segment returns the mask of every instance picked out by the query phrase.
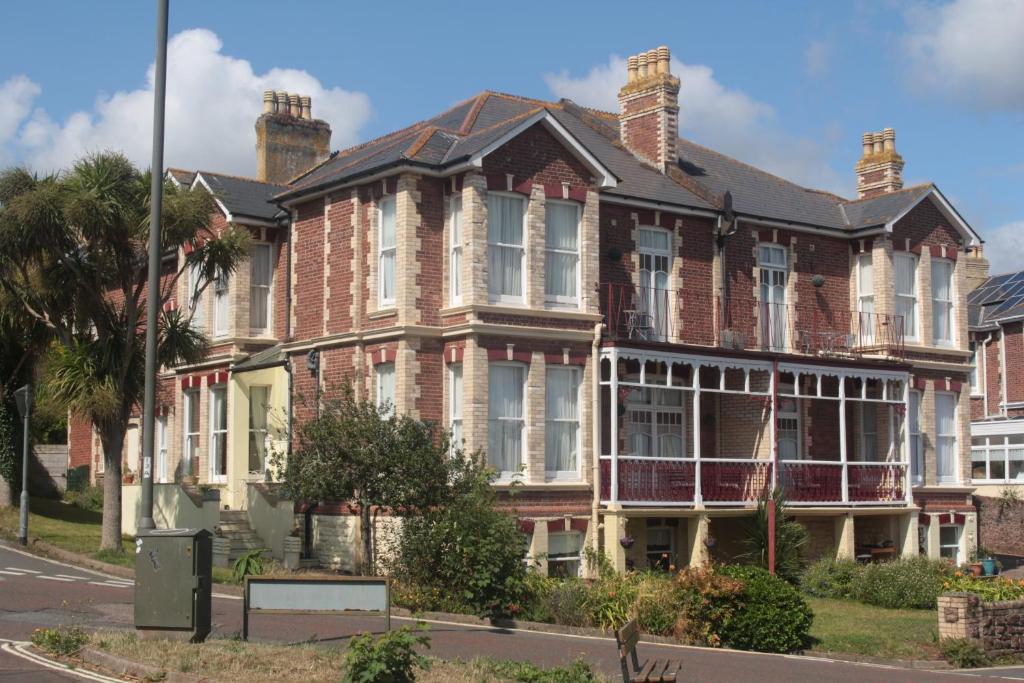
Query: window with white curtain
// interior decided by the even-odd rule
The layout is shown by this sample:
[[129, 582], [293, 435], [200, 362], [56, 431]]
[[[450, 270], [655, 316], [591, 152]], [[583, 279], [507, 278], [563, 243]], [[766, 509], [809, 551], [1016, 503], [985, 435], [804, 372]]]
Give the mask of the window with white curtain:
[[562, 578], [579, 576], [582, 565], [581, 561], [583, 538], [580, 532], [556, 532], [548, 535], [548, 552], [547, 556], [548, 568], [548, 576]]
[[268, 434], [268, 421], [270, 386], [251, 386], [249, 392], [249, 437], [248, 472], [253, 473], [263, 474], [266, 468], [266, 457]]
[[860, 460], [864, 462], [878, 462], [878, 417], [877, 404], [865, 402], [859, 403], [860, 415]]
[[195, 310], [192, 314], [191, 322], [193, 329], [202, 330], [204, 327], [205, 312], [203, 298], [201, 294], [202, 283], [202, 265], [198, 263], [194, 263], [189, 266], [188, 273], [188, 304], [191, 310]]
[[545, 427], [545, 449], [546, 477], [551, 478], [578, 478], [580, 473], [579, 443], [580, 439], [580, 372], [578, 368], [549, 366], [546, 370]]
[[686, 414], [682, 392], [677, 390], [646, 388], [632, 388], [626, 398], [626, 423], [627, 445], [630, 454], [643, 457], [676, 458], [685, 458], [686, 444]]
[[545, 290], [546, 300], [551, 302], [574, 305], [578, 303], [579, 256], [579, 204], [549, 200], [545, 204], [546, 223], [545, 252], [546, 263], [545, 274]]
[[378, 223], [379, 227], [378, 244], [379, 257], [378, 278], [378, 302], [380, 307], [393, 306], [395, 302], [396, 278], [396, 204], [394, 196], [389, 196], [381, 199], [378, 204]]
[[972, 395], [982, 395], [983, 393], [979, 380], [978, 353], [977, 343], [972, 340], [969, 344], [969, 349], [971, 354], [970, 359], [970, 363], [969, 382]]
[[181, 472], [184, 477], [196, 474], [195, 466], [198, 462], [198, 454], [200, 443], [200, 395], [197, 389], [183, 391], [183, 402], [184, 422], [183, 426], [184, 442], [184, 450], [181, 468]]
[[908, 419], [907, 423], [910, 453], [911, 480], [913, 484], [923, 484], [923, 458], [921, 424], [921, 392], [917, 390], [910, 390], [907, 409], [908, 413]]
[[786, 297], [788, 270], [787, 250], [783, 247], [773, 244], [759, 244], [758, 251], [760, 306], [760, 315], [762, 342], [767, 348], [776, 351], [784, 351], [787, 345], [788, 331]]
[[449, 386], [449, 404], [451, 439], [453, 450], [463, 448], [463, 403], [464, 399], [463, 388], [463, 367], [461, 363], [453, 363], [448, 366]]
[[958, 483], [957, 465], [958, 461], [957, 453], [956, 414], [956, 395], [949, 392], [935, 392], [936, 443], [936, 464], [938, 481], [942, 484]]
[[640, 317], [637, 331], [644, 339], [663, 340], [667, 339], [671, 331], [671, 299], [673, 294], [670, 290], [671, 248], [671, 234], [665, 230], [654, 228], [640, 228], [638, 233], [639, 281], [637, 311]]
[[937, 345], [951, 345], [953, 341], [954, 310], [953, 299], [953, 262], [942, 259], [932, 259], [931, 264], [932, 312], [933, 342]]
[[868, 345], [874, 343], [875, 310], [874, 301], [873, 264], [872, 253], [866, 253], [857, 256], [857, 309], [859, 320], [858, 330], [860, 343]]
[[525, 249], [525, 228], [524, 223], [525, 201], [522, 197], [491, 193], [488, 197], [488, 241], [489, 295], [492, 300], [521, 303], [524, 297], [525, 285], [524, 271]]
[[227, 439], [228, 433], [227, 416], [228, 415], [226, 386], [220, 385], [209, 390], [210, 402], [210, 453], [209, 460], [211, 481], [220, 483], [227, 482]]
[[270, 244], [253, 244], [250, 249], [250, 327], [253, 333], [264, 333], [268, 331], [270, 324], [270, 307], [272, 268], [271, 263], [272, 259], [271, 248]]
[[914, 254], [905, 252], [894, 253], [896, 308], [896, 314], [903, 317], [904, 333], [905, 339], [916, 340], [918, 336], [917, 327], [918, 308], [917, 303], [917, 259]]
[[462, 200], [461, 195], [453, 195], [450, 200], [450, 255], [449, 260], [450, 304], [461, 304], [462, 297], [461, 278], [462, 264]]
[[389, 407], [393, 413], [395, 407], [395, 367], [394, 363], [381, 363], [374, 366], [376, 391], [376, 400], [379, 407]]
[[526, 372], [525, 366], [517, 364], [493, 363], [489, 367], [489, 381], [488, 386], [489, 402], [488, 453], [489, 464], [497, 470], [503, 478], [508, 478], [518, 473], [523, 462], [525, 419], [525, 408], [524, 403]]
[[220, 336], [228, 334], [230, 327], [229, 282], [228, 274], [222, 271], [219, 271], [214, 283], [214, 332], [215, 336]]

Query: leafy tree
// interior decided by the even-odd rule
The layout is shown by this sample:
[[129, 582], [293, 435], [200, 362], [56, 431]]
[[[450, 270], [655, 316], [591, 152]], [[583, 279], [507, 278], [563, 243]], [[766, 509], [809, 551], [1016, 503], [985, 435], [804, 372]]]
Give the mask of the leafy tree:
[[380, 406], [357, 395], [350, 382], [346, 381], [321, 399], [319, 415], [299, 428], [296, 448], [289, 459], [278, 453], [271, 458], [281, 474], [286, 492], [297, 500], [353, 502], [358, 508], [362, 546], [362, 572], [372, 574], [376, 571], [373, 514], [375, 509], [383, 508], [398, 512], [413, 512], [443, 503], [450, 494], [450, 436], [445, 432], [435, 430], [434, 426], [405, 415], [395, 415], [391, 404]]
[[[0, 287], [19, 314], [43, 327], [53, 342], [46, 385], [40, 388], [73, 412], [92, 420], [100, 436], [105, 466], [101, 549], [121, 550], [121, 458], [130, 412], [141, 401], [144, 385], [144, 367], [150, 174], [139, 170], [121, 154], [106, 152], [85, 157], [64, 173], [39, 178], [18, 167], [0, 173]], [[197, 361], [204, 355], [207, 339], [191, 326], [194, 299], [182, 310], [167, 310], [180, 277], [195, 266], [202, 282], [196, 297], [221, 273], [232, 273], [247, 254], [248, 234], [233, 228], [215, 236], [207, 224], [216, 204], [210, 194], [179, 189], [168, 183], [164, 189], [161, 243], [165, 253], [157, 302], [161, 311], [158, 334], [158, 360], [165, 365]]]
[[808, 531], [796, 520], [785, 516], [786, 500], [783, 489], [779, 487], [760, 501], [754, 514], [747, 526], [747, 534], [743, 541], [744, 551], [739, 558], [749, 564], [768, 569], [769, 527], [768, 501], [773, 499], [775, 503], [775, 571], [778, 576], [791, 583], [796, 583], [803, 568], [802, 552], [808, 541]]

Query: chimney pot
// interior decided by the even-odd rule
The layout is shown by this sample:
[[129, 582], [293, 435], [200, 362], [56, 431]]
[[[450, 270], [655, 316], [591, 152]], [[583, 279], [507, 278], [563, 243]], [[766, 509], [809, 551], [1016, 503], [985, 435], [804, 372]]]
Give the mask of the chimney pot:
[[300, 95], [288, 93], [289, 110], [289, 114], [294, 117], [299, 118], [301, 114]]
[[263, 94], [263, 113], [273, 113], [275, 106], [275, 101], [274, 92], [271, 90], [265, 90]]
[[881, 132], [876, 132], [878, 133], [873, 133], [873, 154], [881, 154], [883, 150], [883, 136]]
[[638, 73], [638, 77], [641, 79], [646, 78], [648, 74], [648, 60], [647, 53], [641, 53], [637, 55]]
[[865, 132], [862, 136], [862, 144], [863, 148], [862, 157], [867, 157], [871, 155], [873, 150], [873, 134], [870, 132]]
[[659, 74], [670, 74], [670, 52], [668, 46], [662, 46], [657, 48], [658, 70]]
[[883, 137], [883, 149], [887, 152], [895, 152], [895, 133], [893, 128], [885, 128], [882, 133]]
[[630, 56], [627, 61], [627, 82], [631, 83], [637, 80], [637, 75], [638, 65], [636, 56]]
[[301, 115], [304, 120], [312, 120], [311, 111], [311, 96], [303, 96], [300, 98], [301, 110]]
[[288, 114], [288, 96], [286, 92], [282, 91], [275, 91], [276, 99], [276, 112], [282, 114]]

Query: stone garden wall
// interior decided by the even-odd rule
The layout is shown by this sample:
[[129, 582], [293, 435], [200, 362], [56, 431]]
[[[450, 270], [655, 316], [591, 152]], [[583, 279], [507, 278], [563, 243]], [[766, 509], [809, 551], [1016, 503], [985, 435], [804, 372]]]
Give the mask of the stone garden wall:
[[969, 640], [978, 644], [991, 656], [1018, 654], [1024, 650], [1024, 600], [996, 602], [983, 602], [977, 594], [957, 592], [942, 594], [938, 599], [939, 639], [955, 638]]

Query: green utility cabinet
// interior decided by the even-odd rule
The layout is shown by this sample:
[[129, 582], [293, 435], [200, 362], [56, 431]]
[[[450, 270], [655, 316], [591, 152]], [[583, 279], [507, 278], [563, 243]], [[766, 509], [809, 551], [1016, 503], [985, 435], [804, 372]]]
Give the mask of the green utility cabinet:
[[202, 642], [211, 631], [212, 534], [204, 529], [154, 529], [139, 530], [135, 543], [135, 585], [134, 608], [135, 628], [142, 630], [160, 630], [190, 633], [192, 642]]

